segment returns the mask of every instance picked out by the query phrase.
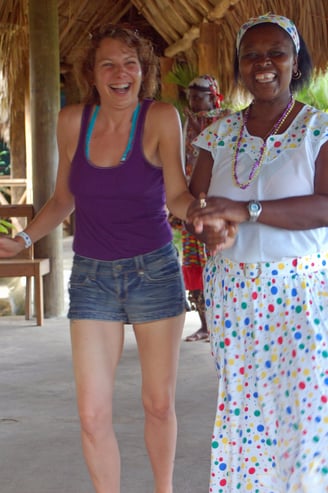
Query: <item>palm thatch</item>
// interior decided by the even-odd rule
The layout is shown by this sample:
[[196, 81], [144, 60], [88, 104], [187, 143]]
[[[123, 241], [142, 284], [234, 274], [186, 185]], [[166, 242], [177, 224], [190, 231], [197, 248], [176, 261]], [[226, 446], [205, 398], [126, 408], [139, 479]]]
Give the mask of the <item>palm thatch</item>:
[[[298, 27], [308, 46], [312, 56], [315, 68], [319, 71], [326, 69], [328, 64], [328, 0], [322, 0], [142, 0], [58, 0], [60, 56], [62, 74], [69, 74], [73, 63], [73, 49], [79, 46], [87, 34], [100, 24], [109, 23], [127, 22], [134, 25], [143, 33], [151, 38], [157, 51], [160, 56], [197, 64], [204, 53], [199, 50], [199, 41], [204, 23], [216, 24], [217, 28], [217, 76], [220, 82], [221, 91], [226, 95], [232, 92], [232, 62], [234, 51], [234, 40], [239, 26], [250, 17], [271, 11], [292, 18]], [[0, 108], [1, 112], [0, 125], [0, 133], [5, 137], [9, 122], [20, 101], [15, 96], [16, 84], [23, 83], [27, 88], [29, 51], [28, 42], [29, 27], [28, 20], [28, 0], [0, 0]]]

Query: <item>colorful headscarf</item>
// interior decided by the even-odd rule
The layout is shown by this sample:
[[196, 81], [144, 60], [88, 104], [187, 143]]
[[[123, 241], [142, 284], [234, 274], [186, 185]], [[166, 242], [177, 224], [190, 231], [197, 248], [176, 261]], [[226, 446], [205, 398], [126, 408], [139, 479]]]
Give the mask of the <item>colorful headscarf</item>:
[[300, 41], [297, 29], [293, 21], [292, 21], [286, 17], [269, 13], [257, 17], [251, 18], [245, 23], [241, 27], [237, 35], [236, 46], [238, 54], [241, 41], [244, 35], [248, 29], [256, 25], [266, 23], [273, 23], [277, 25], [287, 32], [291, 38], [295, 46], [297, 54], [300, 49]]
[[206, 75], [199, 76], [195, 78], [190, 82], [188, 86], [188, 90], [191, 89], [195, 89], [201, 91], [207, 92], [213, 95], [214, 99], [215, 107], [218, 108], [220, 107], [220, 103], [223, 99], [223, 95], [219, 93], [219, 88], [217, 80], [213, 77], [209, 75], [205, 74]]

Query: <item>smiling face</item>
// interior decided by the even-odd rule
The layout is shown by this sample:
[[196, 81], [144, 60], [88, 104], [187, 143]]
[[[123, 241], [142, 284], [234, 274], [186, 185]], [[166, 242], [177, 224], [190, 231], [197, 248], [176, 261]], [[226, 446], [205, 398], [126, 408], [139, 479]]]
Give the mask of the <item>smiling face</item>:
[[290, 84], [293, 72], [297, 70], [297, 57], [292, 39], [285, 31], [275, 24], [266, 23], [254, 26], [247, 31], [241, 41], [238, 60], [239, 60], [239, 74], [246, 88], [251, 92], [255, 99], [270, 100], [290, 93]]
[[134, 102], [138, 97], [142, 80], [142, 72], [140, 62], [138, 58], [137, 50], [128, 46], [123, 42], [117, 39], [109, 38], [104, 38], [101, 41], [95, 55], [94, 76], [94, 83], [99, 94], [101, 103], [108, 101], [116, 104]]

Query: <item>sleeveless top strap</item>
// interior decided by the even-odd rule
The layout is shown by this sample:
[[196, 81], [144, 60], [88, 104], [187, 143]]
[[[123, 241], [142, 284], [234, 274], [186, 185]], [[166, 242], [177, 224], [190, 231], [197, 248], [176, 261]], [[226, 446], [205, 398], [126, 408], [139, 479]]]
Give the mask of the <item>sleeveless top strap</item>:
[[[85, 105], [83, 109], [81, 120], [80, 132], [78, 142], [77, 150], [84, 150], [85, 148], [85, 144], [88, 130], [90, 114], [91, 114], [93, 106], [91, 105]], [[88, 154], [86, 158], [89, 158]]]
[[87, 158], [89, 159], [89, 145], [91, 136], [94, 126], [97, 116], [98, 115], [100, 106], [98, 105], [97, 105], [92, 116], [88, 125], [87, 124], [87, 129], [85, 141], [85, 150]]
[[134, 109], [132, 120], [130, 132], [128, 142], [125, 150], [122, 156], [121, 161], [125, 161], [128, 154], [131, 148], [135, 133], [136, 127], [137, 122], [140, 109], [140, 103], [138, 103], [138, 104], [135, 110]]
[[144, 99], [140, 105], [140, 109], [138, 117], [136, 124], [136, 129], [133, 137], [132, 138], [131, 147], [134, 147], [133, 148], [134, 153], [137, 149], [143, 156], [143, 147], [142, 136], [144, 129], [144, 125], [147, 112], [149, 107], [153, 101], [152, 99]]
[[[139, 102], [133, 113], [131, 127], [128, 142], [125, 150], [119, 162], [124, 162], [126, 159], [132, 147], [132, 143], [136, 141], [135, 136], [137, 126], [138, 118], [140, 111], [141, 106], [143, 107], [143, 111], [141, 111], [141, 115], [139, 127], [143, 124], [145, 113], [150, 104], [153, 100], [145, 100], [142, 105]], [[89, 146], [90, 140], [97, 116], [98, 115], [100, 106], [98, 105], [96, 106], [91, 118], [89, 122], [88, 122], [92, 107], [91, 105], [88, 105], [89, 109], [87, 111], [87, 105], [84, 109], [82, 120], [82, 126], [83, 128], [85, 124], [85, 128], [81, 129], [85, 140], [85, 151], [87, 159], [89, 159]], [[137, 133], [140, 135], [140, 132]]]

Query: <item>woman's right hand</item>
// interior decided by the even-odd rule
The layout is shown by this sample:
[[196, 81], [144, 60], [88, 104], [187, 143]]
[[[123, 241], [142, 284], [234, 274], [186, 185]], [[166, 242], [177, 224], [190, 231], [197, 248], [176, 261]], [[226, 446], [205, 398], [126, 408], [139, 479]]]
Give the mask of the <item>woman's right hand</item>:
[[24, 250], [24, 243], [19, 240], [13, 239], [9, 237], [3, 236], [1, 237], [0, 238], [0, 258], [8, 258], [16, 256], [19, 253], [23, 250]]

